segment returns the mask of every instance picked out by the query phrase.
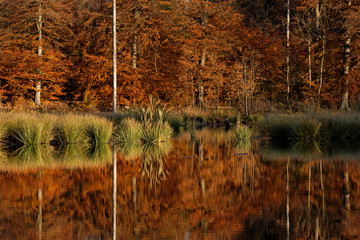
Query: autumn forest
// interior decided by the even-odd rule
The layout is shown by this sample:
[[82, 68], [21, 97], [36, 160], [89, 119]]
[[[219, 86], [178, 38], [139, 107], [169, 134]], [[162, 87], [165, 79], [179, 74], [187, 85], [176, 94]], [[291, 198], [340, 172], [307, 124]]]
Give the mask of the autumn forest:
[[[257, 0], [253, 1], [245, 0], [212, 1], [208, 0], [164, 0], [160, 1], [138, 0], [117, 0], [117, 45], [118, 107], [138, 106], [147, 101], [150, 94], [171, 107], [232, 107], [254, 111], [268, 109], [271, 105], [281, 108], [288, 106], [301, 110], [309, 106], [334, 109], [358, 109], [360, 101], [360, 86], [357, 80], [360, 75], [359, 54], [360, 40], [359, 36], [360, 24], [359, 1], [351, 0], [336, 1], [332, 0]], [[112, 0], [22, 0], [10, 1], [0, 0], [0, 77], [1, 103], [10, 106], [26, 102], [33, 102], [37, 105], [47, 102], [59, 102], [87, 109], [111, 110], [113, 89], [112, 76]], [[289, 41], [287, 45], [287, 16], [289, 12]]]

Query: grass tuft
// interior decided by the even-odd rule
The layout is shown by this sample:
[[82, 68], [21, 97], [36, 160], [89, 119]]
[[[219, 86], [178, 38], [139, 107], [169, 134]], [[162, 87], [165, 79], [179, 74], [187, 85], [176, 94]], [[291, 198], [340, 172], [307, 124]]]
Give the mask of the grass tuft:
[[123, 143], [128, 145], [132, 145], [139, 141], [140, 141], [142, 131], [140, 122], [132, 118], [126, 118], [121, 121], [116, 128], [113, 138], [115, 142], [119, 143]]
[[237, 142], [243, 140], [248, 140], [250, 139], [253, 132], [253, 130], [248, 127], [244, 125], [240, 125], [240, 126], [235, 127], [234, 131], [235, 135], [235, 141]]

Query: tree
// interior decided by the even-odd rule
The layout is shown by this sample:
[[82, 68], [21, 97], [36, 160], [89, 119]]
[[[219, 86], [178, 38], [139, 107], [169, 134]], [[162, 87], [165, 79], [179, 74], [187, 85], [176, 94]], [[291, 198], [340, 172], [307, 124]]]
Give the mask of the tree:
[[[27, 0], [12, 2], [3, 2], [1, 8], [7, 10], [0, 12], [4, 27], [8, 30], [4, 31], [7, 36], [2, 43], [4, 50], [9, 52], [0, 61], [5, 62], [8, 60], [15, 61], [15, 64], [9, 64], [9, 69], [2, 73], [2, 77], [5, 81], [5, 85], [9, 94], [8, 99], [12, 99], [11, 92], [15, 89], [20, 89], [18, 96], [26, 99], [35, 89], [35, 103], [40, 106], [40, 95], [43, 91], [43, 97], [49, 100], [59, 98], [62, 94], [63, 85], [69, 72], [70, 64], [65, 55], [67, 50], [70, 37], [73, 36], [70, 25], [71, 21], [71, 15], [70, 10], [72, 6], [71, 1], [65, 0], [60, 1], [46, 0], [33, 1]], [[17, 52], [21, 52], [21, 57], [15, 54]], [[35, 82], [35, 88], [30, 85]]]

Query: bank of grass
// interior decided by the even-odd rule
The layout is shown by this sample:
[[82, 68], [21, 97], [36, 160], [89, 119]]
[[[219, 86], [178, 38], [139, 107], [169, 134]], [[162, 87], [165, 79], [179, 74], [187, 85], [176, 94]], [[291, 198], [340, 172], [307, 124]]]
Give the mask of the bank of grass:
[[260, 121], [259, 126], [263, 133], [271, 139], [280, 140], [298, 139], [311, 141], [316, 140], [322, 142], [360, 142], [360, 114], [356, 113], [321, 113], [319, 114], [308, 114], [286, 115], [271, 115]]
[[1, 117], [5, 119], [3, 125], [5, 128], [3, 136], [3, 142], [6, 147], [16, 147], [36, 145], [45, 145], [49, 144], [52, 139], [53, 135], [52, 131], [54, 126], [55, 117], [53, 115], [45, 114], [40, 115], [38, 114], [8, 114]]
[[125, 118], [117, 124], [113, 136], [113, 138], [116, 143], [120, 143], [128, 145], [132, 145], [140, 141], [142, 129], [141, 123], [137, 120], [133, 118]]
[[[58, 117], [53, 131], [55, 144], [60, 145], [64, 147], [71, 145], [83, 144], [85, 140], [86, 141], [87, 119], [85, 116], [73, 114], [63, 115]], [[76, 149], [71, 147], [69, 148]]]

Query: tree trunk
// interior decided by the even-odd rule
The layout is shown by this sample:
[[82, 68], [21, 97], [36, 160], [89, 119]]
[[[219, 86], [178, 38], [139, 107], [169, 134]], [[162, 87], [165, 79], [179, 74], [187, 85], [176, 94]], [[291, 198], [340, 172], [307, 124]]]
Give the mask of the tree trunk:
[[[203, 105], [204, 91], [204, 83], [202, 77], [202, 76], [199, 77], [198, 94], [198, 98], [200, 110], [201, 111]], [[205, 65], [206, 55], [206, 51], [204, 47], [202, 54], [200, 64], [201, 68], [201, 72], [202, 71]]]
[[309, 88], [311, 87], [312, 79], [312, 68], [311, 53], [311, 48], [312, 44], [311, 41], [311, 37], [309, 33], [308, 40], [308, 67], [309, 83]]
[[136, 4], [135, 9], [135, 14], [134, 12], [135, 18], [135, 25], [136, 23], [135, 29], [135, 33], [133, 34], [132, 51], [132, 65], [133, 69], [137, 69], [137, 65], [138, 65], [137, 61], [138, 57], [138, 42], [137, 31], [138, 25], [137, 27], [137, 22], [140, 15], [140, 10], [138, 4]]
[[247, 66], [245, 57], [244, 54], [242, 59], [243, 61], [243, 81], [244, 95], [245, 109], [245, 113], [247, 117], [248, 115], [248, 102], [247, 93], [248, 95], [247, 90]]
[[116, 40], [117, 42], [116, 36], [116, 32], [117, 28], [116, 23], [117, 25], [116, 16], [116, 0], [113, 0], [113, 112], [116, 113], [117, 111], [117, 63]]
[[[39, 0], [38, 3], [39, 4], [37, 21], [38, 37], [38, 56], [41, 60], [42, 56], [42, 38], [43, 20], [43, 15], [42, 4], [42, 0]], [[37, 79], [36, 84], [35, 101], [35, 105], [41, 106], [41, 81]], [[39, 71], [39, 75], [42, 75], [41, 68]]]
[[321, 16], [320, 11], [320, 1], [317, 1], [315, 8], [316, 19], [316, 23], [315, 23], [316, 25], [316, 29], [319, 30], [320, 26], [320, 14]]
[[320, 108], [321, 92], [323, 84], [324, 66], [325, 54], [325, 50], [326, 42], [325, 33], [323, 33], [322, 36], [322, 51], [321, 55], [320, 72], [319, 82], [318, 97], [318, 108]]
[[290, 0], [287, 0], [287, 17], [286, 36], [286, 52], [287, 50], [286, 57], [286, 80], [287, 84], [286, 93], [286, 107], [289, 108], [289, 104], [290, 86]]
[[[348, 111], [350, 110], [348, 101], [349, 97], [349, 79], [350, 59], [350, 43], [351, 39], [350, 34], [350, 30], [348, 26], [347, 25], [346, 30], [344, 42], [344, 49], [343, 70], [343, 84], [342, 97], [340, 107], [340, 111]], [[348, 9], [350, 9], [351, 5], [351, 0], [348, 0]], [[350, 21], [347, 18], [345, 22], [346, 22]]]
[[[200, 76], [198, 88], [198, 96], [200, 111], [201, 111], [203, 105], [204, 91], [204, 83], [203, 78], [201, 73]], [[202, 27], [205, 29], [207, 26], [208, 21], [208, 17], [206, 11], [208, 4], [208, 0], [206, 0], [205, 8], [204, 12], [202, 16]], [[201, 70], [200, 71], [202, 72], [205, 65], [206, 57], [206, 46], [204, 45], [202, 52], [200, 63]], [[203, 36], [203, 40], [205, 40], [206, 36], [204, 30]]]

